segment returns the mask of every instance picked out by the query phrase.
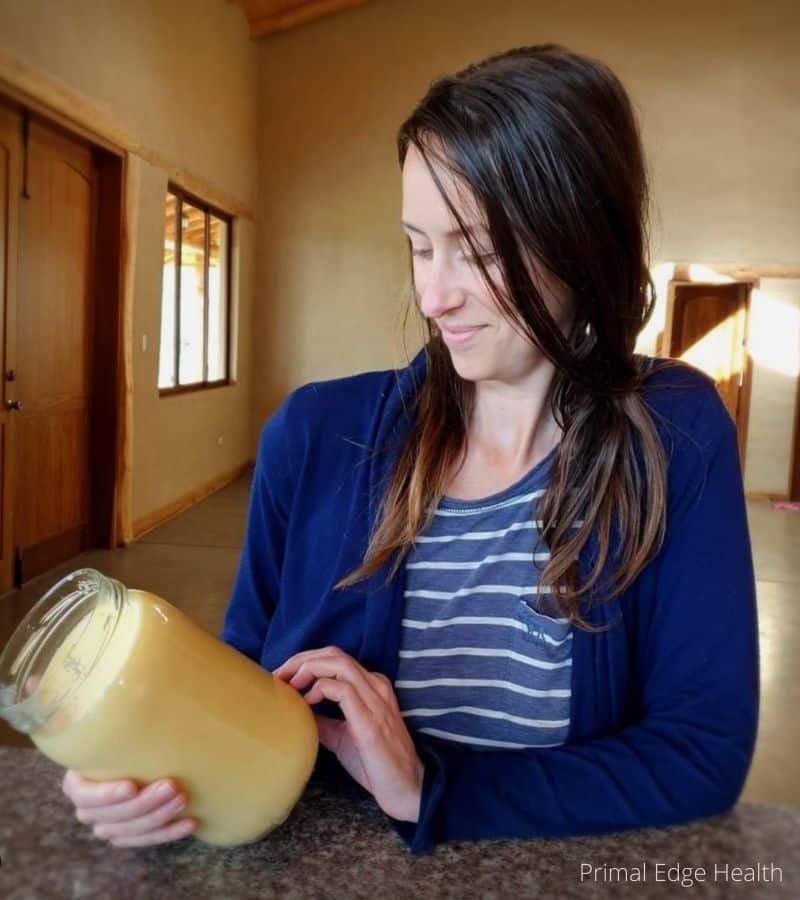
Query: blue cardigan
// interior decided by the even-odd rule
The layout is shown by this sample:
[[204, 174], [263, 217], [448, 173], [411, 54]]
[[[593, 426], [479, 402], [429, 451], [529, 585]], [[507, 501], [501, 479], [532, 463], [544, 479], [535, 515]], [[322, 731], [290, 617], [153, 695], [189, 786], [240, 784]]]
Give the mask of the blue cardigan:
[[[680, 823], [725, 811], [738, 801], [753, 755], [759, 708], [758, 632], [754, 573], [735, 426], [709, 377], [689, 366], [648, 375], [644, 396], [669, 455], [667, 537], [661, 550], [624, 592], [584, 613], [592, 624], [615, 623], [609, 630], [593, 634], [574, 629], [571, 726], [564, 746], [487, 751], [458, 746], [421, 733], [411, 734], [425, 769], [418, 823], [387, 819], [413, 853], [423, 853], [448, 840], [574, 836]], [[424, 348], [405, 369], [369, 372], [307, 384], [291, 392], [262, 428], [249, 503], [245, 543], [220, 637], [270, 671], [301, 650], [337, 645], [370, 670], [384, 672], [394, 683], [398, 662], [405, 569], [384, 587], [389, 568], [346, 590], [332, 591], [334, 583], [358, 565], [402, 439], [411, 421], [409, 401], [426, 372]], [[333, 772], [363, 792], [322, 744], [317, 770]], [[338, 704], [325, 699], [312, 707], [320, 714], [343, 718]], [[583, 573], [590, 569], [596, 543], [591, 539], [578, 562]]]

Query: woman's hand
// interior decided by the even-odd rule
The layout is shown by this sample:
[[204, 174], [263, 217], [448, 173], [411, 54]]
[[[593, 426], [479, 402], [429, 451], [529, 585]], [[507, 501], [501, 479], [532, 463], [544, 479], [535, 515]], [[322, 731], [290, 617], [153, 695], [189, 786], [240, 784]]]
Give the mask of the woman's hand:
[[[186, 794], [177, 790], [171, 779], [152, 782], [140, 790], [131, 780], [111, 781], [94, 781], [84, 778], [75, 770], [67, 769], [62, 782], [62, 792], [73, 802], [77, 819], [83, 823], [92, 825], [94, 836], [108, 840], [115, 847], [143, 847], [175, 841], [188, 836], [196, 829], [197, 821], [191, 818], [175, 819], [186, 806]], [[30, 676], [24, 684], [24, 693], [27, 697], [37, 689], [42, 676]]]
[[197, 823], [193, 818], [177, 818], [185, 807], [187, 800], [185, 792], [178, 791], [170, 778], [152, 782], [140, 790], [132, 781], [92, 781], [83, 777], [75, 770], [67, 769], [62, 782], [63, 793], [74, 803], [77, 820], [92, 826], [93, 834], [117, 847], [144, 847], [176, 841], [188, 836], [195, 830]]
[[353, 658], [337, 646], [296, 653], [271, 673], [299, 691], [314, 681], [304, 698], [310, 705], [326, 698], [339, 703], [346, 719], [341, 720], [315, 714], [321, 743], [334, 753], [345, 770], [363, 787], [370, 792], [386, 814], [401, 821], [418, 821], [424, 767], [401, 715], [391, 681], [381, 673], [368, 671]]

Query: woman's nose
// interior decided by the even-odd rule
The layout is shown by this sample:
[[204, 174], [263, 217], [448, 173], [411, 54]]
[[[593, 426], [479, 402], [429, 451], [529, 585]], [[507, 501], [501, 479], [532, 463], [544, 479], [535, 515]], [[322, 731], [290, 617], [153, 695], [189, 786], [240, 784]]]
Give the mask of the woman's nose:
[[446, 266], [432, 266], [420, 293], [420, 309], [425, 317], [437, 319], [450, 310], [459, 306], [464, 302], [464, 292]]

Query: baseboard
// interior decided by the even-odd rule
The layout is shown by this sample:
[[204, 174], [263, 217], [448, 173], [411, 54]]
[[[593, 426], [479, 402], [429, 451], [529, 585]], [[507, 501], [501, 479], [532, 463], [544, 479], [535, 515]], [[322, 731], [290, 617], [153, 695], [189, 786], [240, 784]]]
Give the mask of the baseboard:
[[789, 494], [785, 492], [783, 493], [757, 492], [746, 492], [746, 499], [756, 501], [774, 501], [776, 502], [789, 500]]
[[234, 469], [191, 491], [167, 505], [140, 518], [134, 522], [133, 531], [134, 540], [136, 540], [185, 511], [190, 507], [222, 489], [240, 477], [254, 465], [253, 461], [249, 460]]

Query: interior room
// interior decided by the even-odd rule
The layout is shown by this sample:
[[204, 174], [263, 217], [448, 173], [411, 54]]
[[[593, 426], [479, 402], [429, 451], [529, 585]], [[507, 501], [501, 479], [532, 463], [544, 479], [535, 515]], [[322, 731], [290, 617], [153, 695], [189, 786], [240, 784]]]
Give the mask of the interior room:
[[[635, 354], [683, 360], [710, 377], [735, 429], [755, 580], [758, 647], [758, 727], [754, 753], [735, 811], [672, 831], [630, 831], [573, 845], [568, 831], [532, 831], [533, 845], [509, 825], [495, 854], [466, 839], [424, 861], [411, 857], [368, 791], [334, 794], [327, 812], [340, 825], [314, 830], [319, 811], [308, 796], [273, 836], [251, 846], [211, 850], [196, 840], [145, 853], [105, 847], [59, 789], [66, 768], [46, 759], [31, 735], [0, 716], [0, 761], [13, 813], [0, 815], [0, 888], [47, 897], [60, 878], [86, 878], [84, 896], [106, 896], [116, 876], [134, 879], [161, 897], [163, 871], [197, 896], [268, 896], [299, 885], [312, 896], [392, 896], [392, 883], [429, 896], [533, 894], [548, 883], [559, 896], [607, 891], [608, 864], [628, 866], [624, 880], [635, 880], [634, 860], [681, 860], [701, 868], [721, 897], [737, 877], [716, 864], [742, 867], [742, 896], [765, 896], [798, 882], [800, 654], [800, 332], [800, 68], [796, 63], [800, 8], [795, 2], [680, 0], [658, 4], [455, 0], [0, 0], [0, 300], [3, 310], [3, 402], [0, 408], [0, 651], [43, 596], [69, 574], [86, 568], [171, 604], [209, 636], [220, 637], [246, 542], [267, 491], [253, 466], [289, 395], [305, 386], [365, 373], [404, 371], [424, 348], [428, 334], [415, 306], [408, 236], [401, 225], [403, 187], [397, 131], [436, 79], [515, 46], [554, 43], [607, 63], [626, 88], [640, 127], [649, 183], [647, 264], [655, 292], [652, 312], [636, 338]], [[51, 820], [71, 861], [58, 869], [35, 864]], [[329, 847], [351, 855], [335, 876], [311, 860]], [[687, 735], [705, 779], [723, 762]], [[434, 796], [420, 755], [418, 791]], [[349, 548], [345, 501], [340, 532], [329, 537]], [[588, 784], [554, 797], [563, 810]], [[671, 821], [668, 791], [655, 825]], [[457, 864], [461, 894], [444, 885]], [[620, 806], [633, 809], [636, 799], [620, 787]], [[25, 804], [36, 803], [29, 822], [18, 819]], [[297, 465], [288, 438], [283, 463]], [[47, 781], [47, 806], [33, 786]], [[652, 771], [655, 793], [664, 770]], [[718, 665], [710, 652], [702, 671]]]

